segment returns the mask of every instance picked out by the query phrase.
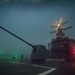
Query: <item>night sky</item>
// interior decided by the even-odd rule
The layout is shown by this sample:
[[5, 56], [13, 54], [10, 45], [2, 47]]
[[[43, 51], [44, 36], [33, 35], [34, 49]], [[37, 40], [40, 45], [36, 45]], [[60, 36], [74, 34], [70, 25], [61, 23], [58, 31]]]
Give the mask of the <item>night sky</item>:
[[[14, 33], [28, 42], [34, 45], [36, 45], [41, 44], [46, 46], [47, 48], [47, 44], [50, 43], [51, 39], [55, 37], [55, 35], [54, 34], [50, 34], [50, 30], [51, 31], [55, 29], [51, 29], [50, 26], [55, 25], [55, 24], [57, 20], [57, 19], [62, 17], [62, 22], [68, 21], [70, 22], [63, 27], [66, 27], [71, 25], [74, 27], [71, 29], [66, 31], [66, 35], [67, 35], [71, 38], [75, 38], [75, 24], [74, 26], [75, 22], [75, 1], [73, 0], [66, 0], [68, 1], [64, 0], [0, 0], [0, 25], [4, 27]], [[0, 30], [0, 53], [4, 53], [9, 54], [13, 53], [26, 54], [31, 54], [32, 49], [33, 48], [23, 42], [19, 40], [13, 36], [6, 32], [1, 29]]]

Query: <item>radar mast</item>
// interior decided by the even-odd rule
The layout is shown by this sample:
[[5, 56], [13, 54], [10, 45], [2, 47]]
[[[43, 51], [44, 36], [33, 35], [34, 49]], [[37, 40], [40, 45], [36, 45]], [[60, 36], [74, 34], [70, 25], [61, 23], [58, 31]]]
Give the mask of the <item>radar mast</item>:
[[54, 26], [51, 26], [51, 28], [55, 28], [54, 27], [57, 29], [54, 31], [49, 32], [52, 33], [56, 33], [56, 36], [59, 37], [64, 37], [65, 35], [66, 34], [62, 31], [67, 31], [65, 30], [69, 29], [73, 27], [71, 26], [64, 28], [63, 29], [63, 25], [64, 25], [69, 22], [67, 21], [63, 23], [62, 22], [62, 18], [60, 18], [59, 20], [58, 18], [57, 24]]

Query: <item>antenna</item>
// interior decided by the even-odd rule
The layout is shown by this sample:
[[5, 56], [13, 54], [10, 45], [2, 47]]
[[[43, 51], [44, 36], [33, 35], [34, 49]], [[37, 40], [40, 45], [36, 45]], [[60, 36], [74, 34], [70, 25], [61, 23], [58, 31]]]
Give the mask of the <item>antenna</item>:
[[63, 30], [66, 31], [68, 29], [72, 28], [72, 26], [71, 26], [64, 28], [63, 29], [63, 25], [64, 25], [69, 22], [67, 21], [63, 23], [62, 24], [61, 19], [62, 18], [58, 19], [57, 24], [55, 26], [51, 26], [51, 28], [55, 27], [57, 29], [54, 31], [49, 32], [52, 33], [56, 33], [56, 36], [64, 36], [65, 34], [64, 35]]

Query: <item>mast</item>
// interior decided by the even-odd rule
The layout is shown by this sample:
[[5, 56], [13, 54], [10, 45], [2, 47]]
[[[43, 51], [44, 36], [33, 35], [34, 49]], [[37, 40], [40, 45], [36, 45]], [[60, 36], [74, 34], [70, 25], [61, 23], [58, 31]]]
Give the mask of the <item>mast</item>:
[[62, 31], [67, 31], [65, 30], [69, 29], [73, 27], [71, 26], [64, 28], [63, 29], [63, 24], [64, 26], [67, 22], [68, 24], [68, 21], [63, 23], [62, 24], [61, 19], [58, 19], [58, 21], [56, 25], [55, 26], [51, 26], [51, 28], [55, 27], [56, 29], [56, 31], [52, 31], [49, 33], [56, 33], [56, 36], [59, 37], [59, 36], [64, 37], [65, 35], [66, 34]]

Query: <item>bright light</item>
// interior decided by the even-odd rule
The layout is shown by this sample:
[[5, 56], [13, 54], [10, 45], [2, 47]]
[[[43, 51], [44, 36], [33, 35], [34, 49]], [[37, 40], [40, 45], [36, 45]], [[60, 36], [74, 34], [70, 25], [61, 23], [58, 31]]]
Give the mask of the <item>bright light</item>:
[[60, 22], [57, 26], [56, 30], [60, 29], [61, 26]]
[[61, 26], [60, 22], [57, 26], [58, 27], [60, 27]]
[[58, 21], [56, 30], [60, 29], [61, 27], [61, 23], [62, 19], [61, 17]]

